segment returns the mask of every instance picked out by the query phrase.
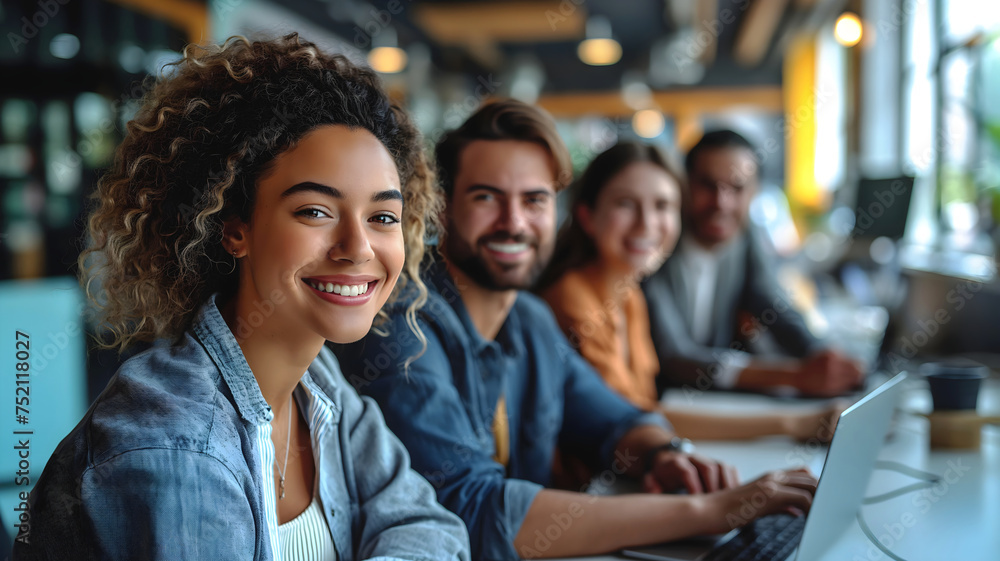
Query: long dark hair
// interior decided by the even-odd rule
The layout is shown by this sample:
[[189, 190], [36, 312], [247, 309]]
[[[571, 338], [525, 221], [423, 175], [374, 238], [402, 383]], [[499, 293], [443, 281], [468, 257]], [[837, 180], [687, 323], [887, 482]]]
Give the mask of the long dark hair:
[[644, 162], [653, 164], [663, 169], [684, 190], [685, 181], [668, 162], [666, 157], [654, 146], [633, 142], [622, 142], [610, 148], [593, 159], [577, 182], [570, 187], [572, 196], [569, 216], [559, 232], [552, 260], [537, 284], [535, 291], [542, 291], [560, 278], [568, 271], [590, 263], [597, 258], [597, 250], [594, 241], [583, 229], [575, 215], [581, 205], [593, 210], [602, 190], [615, 176], [631, 164]]

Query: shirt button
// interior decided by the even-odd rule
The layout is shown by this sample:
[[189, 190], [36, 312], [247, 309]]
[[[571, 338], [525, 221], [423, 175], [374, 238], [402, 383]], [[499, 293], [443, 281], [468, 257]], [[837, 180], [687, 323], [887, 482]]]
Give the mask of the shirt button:
[[331, 508], [330, 511], [330, 515], [332, 517], [330, 518], [335, 517], [335, 510]]

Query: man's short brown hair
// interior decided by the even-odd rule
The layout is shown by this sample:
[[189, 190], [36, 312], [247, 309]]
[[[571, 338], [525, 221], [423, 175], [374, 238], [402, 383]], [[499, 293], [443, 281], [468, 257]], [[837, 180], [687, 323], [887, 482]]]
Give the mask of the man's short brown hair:
[[439, 182], [447, 197], [451, 197], [462, 151], [472, 142], [478, 140], [512, 140], [532, 142], [540, 145], [548, 151], [556, 168], [555, 187], [558, 192], [572, 181], [572, 165], [568, 149], [558, 134], [553, 118], [544, 110], [513, 99], [507, 99], [489, 103], [481, 107], [458, 128], [445, 134], [437, 144], [436, 155]]

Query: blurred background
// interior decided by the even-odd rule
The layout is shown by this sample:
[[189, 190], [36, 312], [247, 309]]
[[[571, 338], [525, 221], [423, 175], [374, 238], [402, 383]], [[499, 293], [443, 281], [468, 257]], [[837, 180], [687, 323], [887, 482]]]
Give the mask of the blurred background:
[[[145, 90], [142, 79], [178, 59], [185, 43], [219, 42], [232, 35], [275, 36], [291, 31], [380, 72], [392, 96], [411, 111], [430, 145], [491, 97], [513, 97], [540, 105], [555, 117], [578, 172], [597, 154], [621, 139], [645, 139], [680, 157], [707, 129], [733, 128], [755, 142], [762, 165], [762, 188], [752, 209], [752, 221], [764, 231], [781, 263], [781, 277], [817, 334], [835, 336], [859, 357], [892, 371], [929, 357], [959, 354], [998, 364], [1000, 301], [996, 272], [1000, 216], [1000, 3], [965, 0], [433, 0], [3, 0], [0, 14], [0, 262], [1, 386], [12, 395], [15, 329], [32, 333], [34, 403], [30, 425], [36, 427], [36, 478], [49, 452], [77, 421], [116, 369], [122, 357], [90, 349], [80, 293], [73, 279], [87, 201]], [[17, 468], [6, 451], [0, 458], [3, 480]], [[14, 422], [14, 405], [4, 398], [1, 426]], [[8, 485], [0, 490], [1, 518], [9, 513]], [[7, 450], [11, 430], [2, 430], [0, 449]]]

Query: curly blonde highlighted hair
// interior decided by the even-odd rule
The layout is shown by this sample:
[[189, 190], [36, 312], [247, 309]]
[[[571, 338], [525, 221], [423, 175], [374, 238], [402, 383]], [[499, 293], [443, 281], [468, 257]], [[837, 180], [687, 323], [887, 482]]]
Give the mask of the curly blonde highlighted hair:
[[[135, 342], [177, 338], [187, 329], [201, 305], [216, 291], [234, 292], [238, 275], [221, 243], [223, 222], [234, 216], [248, 223], [253, 208], [257, 179], [267, 172], [276, 157], [317, 126], [333, 124], [369, 130], [388, 149], [399, 171], [404, 201], [402, 219], [406, 261], [390, 302], [410, 283], [417, 295], [406, 311], [407, 322], [421, 341], [425, 340], [416, 323], [416, 313], [426, 300], [427, 290], [418, 274], [426, 235], [437, 232], [441, 200], [417, 130], [402, 109], [389, 100], [374, 72], [354, 65], [341, 55], [327, 55], [292, 33], [277, 40], [251, 42], [241, 37], [230, 38], [223, 46], [203, 47], [189, 46], [167, 77], [161, 77], [144, 97], [110, 168], [99, 182], [94, 197], [98, 203], [88, 219], [89, 246], [80, 255], [81, 283], [96, 307], [97, 319], [109, 334], [100, 344], [123, 351]], [[381, 310], [377, 322], [386, 319]]]

